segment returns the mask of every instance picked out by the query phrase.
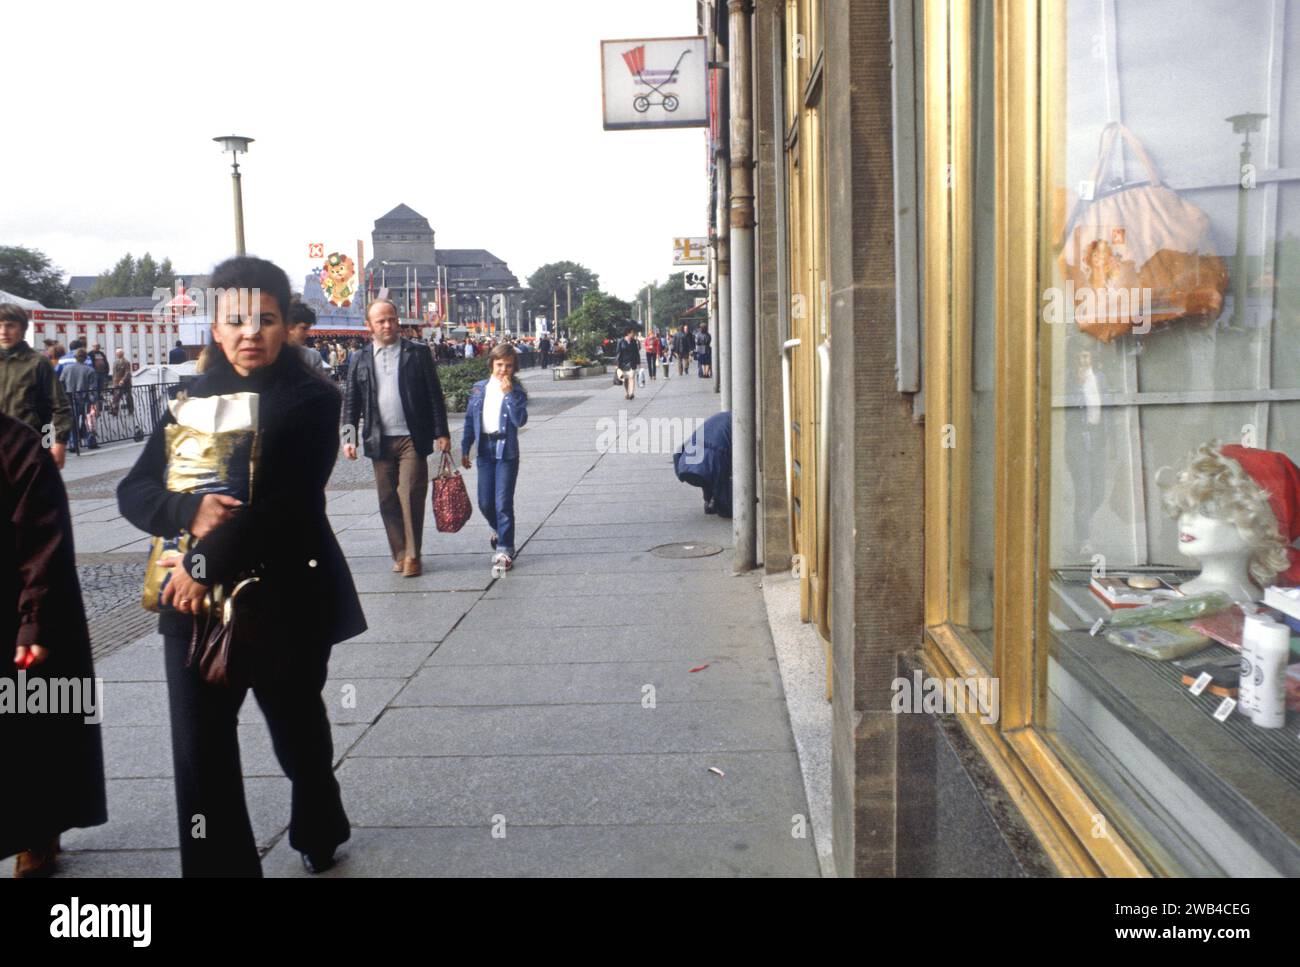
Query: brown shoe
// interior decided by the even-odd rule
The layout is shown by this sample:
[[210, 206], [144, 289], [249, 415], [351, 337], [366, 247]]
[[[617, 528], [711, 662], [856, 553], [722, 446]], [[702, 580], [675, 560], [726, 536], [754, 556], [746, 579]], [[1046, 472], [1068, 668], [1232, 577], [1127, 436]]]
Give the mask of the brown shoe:
[[59, 838], [57, 836], [42, 849], [24, 851], [17, 854], [15, 866], [14, 878], [37, 878], [46, 877], [53, 873], [57, 865], [57, 857], [60, 847]]
[[422, 576], [422, 569], [420, 559], [411, 557], [405, 560], [403, 572], [403, 576], [408, 578]]
[[395, 573], [403, 573], [405, 566], [404, 558], [395, 561], [392, 570]]

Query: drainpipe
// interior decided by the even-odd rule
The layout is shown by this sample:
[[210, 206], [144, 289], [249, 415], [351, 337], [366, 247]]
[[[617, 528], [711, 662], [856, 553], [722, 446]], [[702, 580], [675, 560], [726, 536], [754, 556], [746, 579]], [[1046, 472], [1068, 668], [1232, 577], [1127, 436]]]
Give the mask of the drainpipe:
[[729, 0], [730, 111], [730, 252], [731, 258], [730, 355], [730, 392], [732, 408], [733, 513], [734, 571], [738, 573], [757, 567], [756, 436], [755, 397], [754, 238], [753, 146], [752, 141], [751, 0]]

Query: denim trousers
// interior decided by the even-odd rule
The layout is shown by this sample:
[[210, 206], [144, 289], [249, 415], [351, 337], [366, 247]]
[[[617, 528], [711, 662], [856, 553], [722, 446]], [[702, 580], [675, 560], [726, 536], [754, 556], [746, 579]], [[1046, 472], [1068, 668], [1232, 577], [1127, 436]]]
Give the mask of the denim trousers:
[[514, 556], [515, 517], [514, 512], [514, 494], [520, 460], [499, 460], [492, 456], [479, 456], [477, 481], [479, 509], [490, 527], [496, 532], [498, 539], [498, 549]]

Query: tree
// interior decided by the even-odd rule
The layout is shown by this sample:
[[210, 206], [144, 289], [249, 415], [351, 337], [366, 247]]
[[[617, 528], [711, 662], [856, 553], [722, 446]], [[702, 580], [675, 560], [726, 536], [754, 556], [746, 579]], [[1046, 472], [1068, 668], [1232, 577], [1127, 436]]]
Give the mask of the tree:
[[526, 316], [530, 320], [536, 315], [543, 315], [550, 319], [553, 314], [553, 307], [558, 306], [560, 318], [564, 318], [567, 308], [568, 292], [566, 288], [565, 273], [573, 273], [571, 284], [576, 313], [576, 307], [587, 293], [599, 291], [599, 276], [578, 262], [560, 261], [543, 265], [528, 277], [524, 303]]
[[50, 308], [70, 308], [73, 304], [72, 292], [68, 285], [64, 283], [62, 271], [51, 263], [50, 259], [40, 251], [19, 246], [0, 246], [0, 289], [22, 298], [35, 300]]
[[91, 288], [88, 297], [90, 301], [112, 297], [121, 297], [133, 295], [133, 286], [137, 264], [131, 254], [127, 253], [109, 270], [101, 274]]
[[670, 274], [664, 282], [642, 287], [638, 292], [636, 298], [642, 305], [640, 312], [644, 313], [647, 290], [651, 291], [651, 301], [655, 328], [664, 330], [679, 325], [678, 318], [681, 314], [694, 307], [698, 296], [703, 294], [685, 288], [685, 271]]
[[88, 299], [93, 300], [112, 297], [152, 297], [156, 288], [171, 288], [174, 283], [174, 271], [170, 258], [165, 258], [160, 265], [156, 263], [147, 251], [137, 262], [129, 252], [123, 256], [112, 268], [101, 274], [91, 288]]
[[580, 354], [592, 357], [598, 355], [601, 342], [607, 338], [618, 338], [632, 322], [632, 308], [630, 304], [607, 293], [593, 292], [585, 297], [581, 305], [566, 322], [566, 327], [569, 331]]

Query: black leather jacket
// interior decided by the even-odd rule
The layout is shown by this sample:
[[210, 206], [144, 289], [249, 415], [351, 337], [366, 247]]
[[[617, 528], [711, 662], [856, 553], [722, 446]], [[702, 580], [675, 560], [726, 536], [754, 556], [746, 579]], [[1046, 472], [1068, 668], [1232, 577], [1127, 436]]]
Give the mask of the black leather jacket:
[[630, 341], [621, 338], [617, 345], [617, 368], [624, 370], [638, 369], [641, 360], [639, 343], [634, 339]]
[[[427, 346], [400, 339], [399, 388], [406, 423], [417, 453], [423, 457], [432, 453], [435, 439], [450, 436], [445, 400], [432, 354]], [[380, 455], [382, 432], [379, 417], [378, 390], [372, 345], [368, 344], [355, 354], [348, 368], [344, 414], [346, 425], [354, 427], [361, 423], [364, 456], [374, 458]]]

